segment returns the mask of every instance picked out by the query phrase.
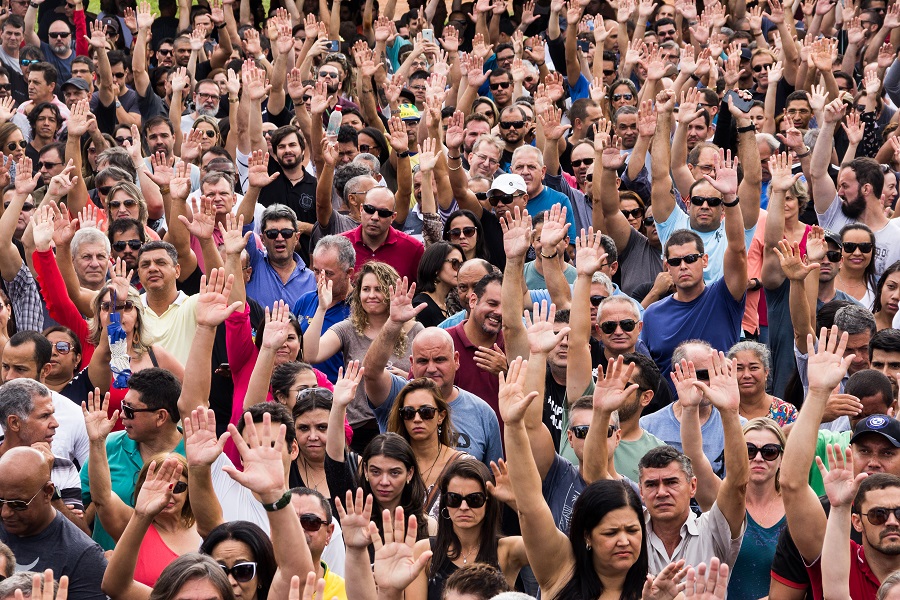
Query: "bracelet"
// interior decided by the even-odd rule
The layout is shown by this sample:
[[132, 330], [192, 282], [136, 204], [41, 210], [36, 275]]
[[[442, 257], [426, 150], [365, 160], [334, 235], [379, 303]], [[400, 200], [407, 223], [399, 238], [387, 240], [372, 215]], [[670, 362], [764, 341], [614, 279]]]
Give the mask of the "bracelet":
[[239, 103], [239, 98], [234, 98], [230, 96], [228, 98], [229, 103]]
[[292, 495], [290, 491], [286, 491], [282, 497], [278, 500], [272, 503], [263, 503], [263, 508], [268, 512], [275, 512], [280, 510], [286, 507], [290, 504]]
[[724, 202], [724, 199], [722, 203], [723, 205], [724, 206], [729, 208], [737, 206], [739, 204], [740, 200], [737, 196], [734, 201], [730, 203]]
[[806, 146], [806, 151], [802, 153], [795, 153], [796, 158], [803, 158], [811, 154], [812, 149], [808, 146]]
[[225, 22], [215, 26], [216, 29], [219, 30], [224, 29], [226, 26]]
[[555, 251], [553, 255], [549, 256], [545, 255], [542, 250], [540, 253], [541, 257], [545, 259], [552, 259], [556, 258], [559, 254], [559, 250]]
[[694, 80], [698, 82], [702, 79], [695, 74], [696, 73], [691, 73], [689, 77], [689, 78]]
[[40, 4], [34, 2], [30, 2], [29, 5], [34, 8], [39, 8]]
[[545, 65], [545, 60], [544, 62], [536, 63], [535, 62], [536, 66], [540, 67]]
[[164, 186], [160, 186], [159, 188], [161, 195], [169, 195], [170, 193], [170, 186], [166, 185]]
[[408, 150], [404, 152], [396, 152], [396, 154], [397, 158], [401, 159], [405, 158], [409, 158], [411, 154]]
[[752, 124], [744, 127], [737, 127], [736, 129], [737, 133], [744, 133], [751, 132], [751, 131], [755, 133], [756, 129], [755, 125]]

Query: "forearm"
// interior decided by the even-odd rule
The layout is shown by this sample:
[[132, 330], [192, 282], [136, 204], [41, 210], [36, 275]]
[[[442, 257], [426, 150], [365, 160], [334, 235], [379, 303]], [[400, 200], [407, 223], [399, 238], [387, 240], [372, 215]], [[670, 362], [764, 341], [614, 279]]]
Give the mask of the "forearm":
[[782, 475], [781, 488], [788, 496], [791, 492], [801, 489], [805, 491], [808, 487], [808, 479], [809, 471], [813, 461], [817, 444], [818, 432], [824, 413], [825, 407], [830, 391], [822, 391], [810, 389], [803, 405], [804, 410], [800, 411], [788, 438], [782, 462]]
[[101, 587], [104, 593], [113, 598], [149, 598], [150, 589], [143, 585], [134, 581], [134, 574], [142, 542], [152, 522], [152, 518], [135, 513], [129, 522], [117, 543], [104, 575]]
[[344, 571], [345, 581], [349, 598], [356, 600], [399, 600], [403, 598], [402, 591], [389, 590], [384, 587], [380, 590], [376, 588], [370, 557], [366, 548], [357, 548], [347, 547]]
[[90, 484], [91, 502], [97, 506], [98, 510], [104, 510], [110, 503], [113, 495], [110, 470], [106, 446], [106, 438], [99, 440], [92, 440], [89, 445], [88, 473]]
[[396, 171], [397, 173], [397, 191], [395, 194], [395, 209], [397, 214], [395, 220], [405, 220], [410, 210], [410, 204], [409, 200], [413, 191], [413, 178], [410, 157], [397, 157]]
[[524, 261], [522, 257], [507, 257], [501, 289], [501, 307], [505, 350], [510, 361], [520, 356], [527, 358], [529, 351], [526, 330], [522, 318], [524, 309], [522, 291], [524, 282], [523, 278]]
[[198, 533], [201, 537], [206, 538], [210, 532], [224, 522], [222, 510], [212, 482], [210, 465], [198, 465], [189, 467], [188, 479], [189, 485], [189, 498]]
[[274, 369], [275, 351], [272, 349], [263, 347], [260, 351], [251, 374], [244, 400], [243, 406], [245, 411], [249, 409], [253, 405], [265, 403], [269, 392], [271, 376]]
[[637, 178], [644, 167], [646, 162], [646, 156], [649, 150], [652, 139], [652, 137], [639, 136], [636, 142], [627, 165], [627, 174], [629, 179], [633, 180]]
[[608, 465], [609, 460], [606, 433], [610, 423], [610, 413], [596, 408], [592, 412], [592, 418], [584, 444], [582, 469], [584, 480], [589, 483], [611, 478]]
[[850, 536], [851, 526], [851, 506], [846, 504], [841, 506], [832, 506], [827, 521], [821, 557], [822, 588], [824, 600], [847, 600], [851, 598], [849, 582], [850, 578], [851, 552]]
[[389, 319], [382, 328], [366, 353], [362, 365], [365, 369], [365, 376], [367, 379], [376, 377], [384, 371], [393, 354], [393, 350], [400, 335], [402, 330], [403, 324]]
[[97, 63], [99, 86], [99, 100], [104, 106], [108, 106], [117, 100], [117, 87], [114, 82], [110, 64], [107, 52], [105, 48], [96, 49], [95, 56]]
[[186, 421], [190, 416], [192, 411], [198, 408], [208, 408], [212, 369], [211, 367], [213, 347], [217, 328], [198, 324], [193, 336], [189, 354], [185, 366], [185, 373], [190, 373], [191, 377], [186, 377], [182, 386], [182, 392], [178, 400], [178, 407], [181, 418]]
[[[209, 273], [216, 268], [224, 268], [225, 265], [222, 259], [222, 256], [212, 238], [198, 238], [199, 243], [204, 261], [205, 272]], [[243, 282], [240, 273], [235, 275], [236, 279], [240, 277]]]
[[35, 25], [37, 18], [37, 8], [30, 3], [24, 16], [24, 36], [27, 43], [40, 48], [41, 44], [41, 41], [35, 30]]

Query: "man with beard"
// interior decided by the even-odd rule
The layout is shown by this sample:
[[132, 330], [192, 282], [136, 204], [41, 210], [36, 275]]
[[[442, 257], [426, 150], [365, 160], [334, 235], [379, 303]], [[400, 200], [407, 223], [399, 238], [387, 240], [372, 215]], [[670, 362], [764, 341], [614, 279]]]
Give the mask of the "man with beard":
[[478, 139], [485, 135], [489, 135], [491, 131], [491, 124], [487, 117], [479, 113], [474, 113], [465, 118], [464, 135], [461, 158], [466, 169], [470, 169], [470, 156]]
[[110, 223], [107, 234], [111, 245], [111, 260], [121, 259], [126, 265], [128, 269], [134, 272], [132, 283], [137, 289], [141, 289], [140, 281], [137, 275], [138, 255], [140, 249], [146, 240], [146, 231], [139, 221], [132, 219], [116, 219]]
[[48, 35], [49, 43], [42, 41], [37, 34], [35, 28], [35, 23], [39, 6], [45, 0], [38, 0], [38, 2], [31, 2], [24, 18], [25, 24], [24, 30], [26, 43], [39, 47], [42, 51], [46, 61], [54, 66], [58, 71], [60, 80], [65, 81], [71, 77], [71, 65], [75, 56], [73, 36], [73, 26], [63, 19], [59, 17], [49, 25]]
[[512, 105], [502, 110], [500, 114], [499, 128], [500, 136], [504, 142], [504, 146], [500, 161], [500, 169], [506, 172], [510, 172], [513, 153], [524, 144], [527, 122], [523, 111], [518, 105]]
[[218, 115], [220, 98], [218, 85], [212, 79], [204, 79], [196, 83], [194, 87], [193, 100], [195, 109], [191, 112], [182, 116], [181, 123], [181, 129], [183, 134], [189, 134], [194, 123], [199, 116], [208, 116], [214, 118]]
[[[900, 224], [885, 217], [881, 199], [884, 183], [884, 175], [880, 166], [875, 160], [864, 157], [857, 158], [843, 165], [839, 171], [837, 189], [828, 172], [830, 165], [834, 133], [845, 112], [845, 106], [841, 100], [826, 104], [824, 120], [820, 130], [821, 144], [817, 143], [811, 154], [808, 165], [804, 164], [804, 172], [809, 173], [812, 193], [819, 222], [822, 227], [834, 231], [839, 231], [846, 225], [853, 223], [864, 223], [874, 232], [876, 242], [873, 259], [875, 264], [876, 277], [880, 277], [887, 267], [900, 259], [900, 244], [896, 243], [900, 235]], [[802, 161], [808, 160], [804, 155], [800, 155]]]
[[344, 75], [341, 63], [336, 60], [328, 61], [326, 56], [326, 61], [319, 68], [317, 75], [317, 80], [325, 83], [328, 95], [328, 104], [327, 109], [323, 115], [323, 123], [328, 121], [326, 115], [330, 115], [336, 106], [347, 107], [352, 107], [359, 111], [359, 106], [355, 103], [345, 98], [339, 92]]
[[[156, 116], [144, 122], [143, 130], [146, 146], [152, 156], [160, 152], [164, 154], [167, 162], [174, 158], [176, 166], [182, 160], [178, 157], [174, 157], [174, 144], [175, 146], [174, 127], [171, 121], [166, 116]], [[200, 168], [191, 163], [190, 168], [191, 191], [199, 189], [200, 181]], [[145, 163], [152, 173], [152, 165], [149, 155], [145, 160]]]

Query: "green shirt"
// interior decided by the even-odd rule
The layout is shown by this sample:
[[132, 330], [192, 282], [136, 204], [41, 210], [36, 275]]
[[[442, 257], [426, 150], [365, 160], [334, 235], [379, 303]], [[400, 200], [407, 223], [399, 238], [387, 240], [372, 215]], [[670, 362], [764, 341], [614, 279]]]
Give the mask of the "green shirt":
[[614, 463], [616, 472], [627, 477], [633, 481], [637, 482], [640, 480], [638, 466], [639, 462], [648, 451], [654, 448], [665, 445], [664, 442], [649, 432], [642, 430], [642, 435], [638, 440], [632, 441], [621, 440], [614, 454]]
[[[133, 507], [135, 503], [135, 489], [140, 471], [143, 467], [144, 463], [136, 442], [129, 438], [124, 430], [108, 435], [106, 446], [112, 485], [112, 491], [127, 505]], [[105, 550], [112, 550], [115, 546], [115, 540], [105, 531], [100, 522], [99, 515], [94, 518], [92, 538]], [[86, 508], [91, 502], [88, 461], [81, 468], [82, 497]], [[185, 455], [184, 439], [182, 438], [174, 450], [178, 454]]]
[[[835, 432], [828, 430], [819, 429], [818, 432], [815, 455], [821, 458], [826, 466], [828, 465], [828, 456], [826, 452], [826, 444], [838, 445], [842, 451], [849, 446], [852, 435], [852, 431]], [[813, 460], [809, 475], [809, 484], [816, 494], [820, 496], [825, 495], [824, 484], [816, 462]]]

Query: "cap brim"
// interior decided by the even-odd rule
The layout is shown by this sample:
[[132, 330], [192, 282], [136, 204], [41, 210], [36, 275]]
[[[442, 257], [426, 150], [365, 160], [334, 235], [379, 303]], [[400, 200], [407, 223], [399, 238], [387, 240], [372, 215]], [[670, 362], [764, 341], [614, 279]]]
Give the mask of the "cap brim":
[[872, 434], [881, 436], [889, 441], [895, 448], [900, 448], [900, 441], [893, 437], [881, 431], [869, 429], [867, 429], [854, 434], [851, 438], [850, 443], [852, 444], [856, 442], [859, 437], [869, 434]]

